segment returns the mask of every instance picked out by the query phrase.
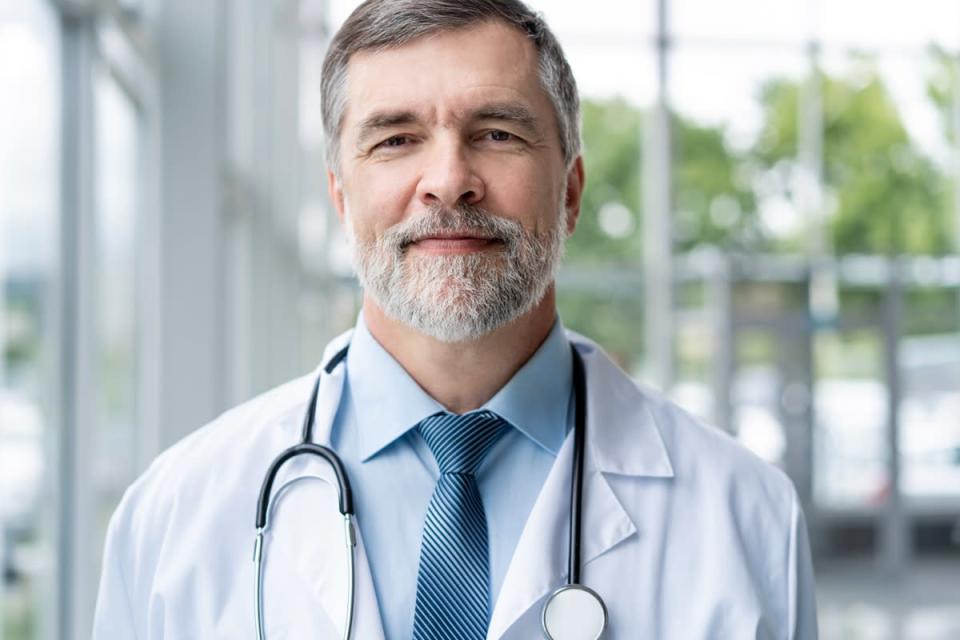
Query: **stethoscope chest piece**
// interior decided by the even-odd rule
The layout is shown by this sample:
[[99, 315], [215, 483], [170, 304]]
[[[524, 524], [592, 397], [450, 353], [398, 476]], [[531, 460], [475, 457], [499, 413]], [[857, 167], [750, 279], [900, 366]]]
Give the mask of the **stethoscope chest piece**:
[[607, 626], [607, 613], [604, 603], [598, 594], [590, 589], [578, 584], [568, 584], [551, 594], [543, 607], [541, 619], [545, 636], [551, 640], [598, 640]]

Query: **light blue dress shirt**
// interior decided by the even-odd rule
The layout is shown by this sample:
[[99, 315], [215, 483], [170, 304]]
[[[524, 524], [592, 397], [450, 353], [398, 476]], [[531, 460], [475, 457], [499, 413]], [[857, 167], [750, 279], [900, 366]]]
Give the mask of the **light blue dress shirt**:
[[[412, 637], [421, 534], [426, 510], [440, 472], [434, 457], [414, 427], [426, 417], [445, 409], [426, 393], [372, 336], [360, 315], [346, 360], [345, 386], [330, 437], [345, 466], [351, 480], [359, 526], [371, 568], [386, 638], [396, 640]], [[483, 408], [495, 412], [514, 427], [492, 448], [476, 475], [487, 517], [490, 546], [491, 612], [524, 525], [570, 427], [572, 395], [572, 366], [569, 342], [558, 318], [544, 343], [510, 380]]]

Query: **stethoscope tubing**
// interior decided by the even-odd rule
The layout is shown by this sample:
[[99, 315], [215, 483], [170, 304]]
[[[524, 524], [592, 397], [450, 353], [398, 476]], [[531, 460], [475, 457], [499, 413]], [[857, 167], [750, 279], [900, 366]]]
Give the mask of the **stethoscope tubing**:
[[[279, 469], [291, 459], [306, 454], [318, 456], [325, 460], [333, 469], [338, 485], [338, 508], [344, 519], [345, 541], [348, 548], [347, 577], [348, 599], [343, 639], [348, 640], [352, 637], [355, 603], [355, 573], [356, 533], [353, 520], [355, 516], [352, 493], [348, 475], [339, 457], [332, 449], [312, 442], [315, 414], [322, 374], [316, 377], [301, 429], [301, 441], [280, 453], [269, 466], [258, 497], [254, 554], [256, 585], [256, 619], [258, 640], [265, 640], [263, 594], [263, 551], [269, 520], [273, 485]], [[582, 516], [582, 500], [586, 419], [586, 386], [583, 360], [571, 343], [575, 410], [573, 464], [571, 482], [568, 570], [568, 583], [557, 591], [579, 587], [594, 595], [606, 614], [602, 599], [592, 591], [580, 585]], [[347, 355], [349, 344], [336, 353], [323, 368], [323, 372], [329, 375]], [[549, 636], [544, 623], [544, 633]]]
[[582, 517], [582, 500], [586, 414], [586, 395], [584, 365], [575, 347], [571, 343], [575, 405], [573, 465], [571, 484], [571, 494], [568, 566], [568, 585], [580, 585]]
[[[338, 508], [344, 520], [344, 535], [347, 548], [347, 608], [344, 629], [344, 640], [351, 640], [355, 610], [355, 577], [356, 533], [353, 521], [355, 514], [349, 477], [339, 457], [329, 448], [312, 442], [314, 419], [322, 375], [318, 375], [314, 383], [302, 427], [301, 442], [281, 452], [271, 464], [264, 478], [258, 498], [256, 520], [256, 537], [254, 553], [256, 588], [256, 616], [258, 640], [265, 640], [263, 584], [263, 554], [264, 540], [270, 521], [271, 497], [276, 476], [283, 464], [298, 456], [306, 454], [318, 456], [325, 460], [334, 471], [338, 488]], [[324, 371], [329, 375], [347, 354], [347, 347], [343, 347], [324, 367]]]

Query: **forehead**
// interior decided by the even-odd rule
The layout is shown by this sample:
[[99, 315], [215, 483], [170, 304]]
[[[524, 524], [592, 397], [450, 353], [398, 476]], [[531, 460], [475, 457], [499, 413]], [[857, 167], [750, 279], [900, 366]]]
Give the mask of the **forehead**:
[[398, 47], [361, 51], [352, 56], [347, 67], [347, 105], [343, 124], [346, 129], [363, 118], [364, 114], [387, 109], [405, 109], [421, 112], [469, 107], [471, 102], [490, 99], [522, 100], [533, 109], [549, 107], [549, 99], [539, 83], [537, 51], [530, 39], [517, 29], [499, 21], [492, 21], [460, 29], [439, 31]]

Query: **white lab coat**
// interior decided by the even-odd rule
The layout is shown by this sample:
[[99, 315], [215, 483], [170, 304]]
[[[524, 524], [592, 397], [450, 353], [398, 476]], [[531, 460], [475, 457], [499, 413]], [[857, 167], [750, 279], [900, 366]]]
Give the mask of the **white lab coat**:
[[[817, 636], [813, 578], [804, 518], [793, 487], [785, 475], [753, 456], [720, 431], [705, 426], [664, 399], [636, 387], [595, 344], [570, 333], [585, 362], [588, 388], [588, 421], [584, 499], [583, 582], [602, 596], [609, 611], [608, 639], [642, 638], [669, 640], [813, 639]], [[162, 454], [127, 491], [109, 526], [93, 637], [97, 640], [195, 640], [255, 638], [253, 542], [256, 499], [265, 469], [280, 451], [296, 442], [315, 372], [233, 409]], [[341, 637], [346, 602], [343, 530], [333, 485], [305, 481], [279, 498], [266, 551], [265, 606], [269, 640]], [[525, 640], [540, 637], [540, 609], [546, 597], [565, 582], [567, 551], [572, 438], [567, 438], [528, 518], [494, 607], [488, 638]], [[357, 558], [355, 639], [384, 638], [370, 571], [363, 549], [361, 520]], [[326, 443], [342, 387], [343, 365], [321, 384], [316, 421], [316, 441]], [[330, 476], [322, 463], [302, 460], [289, 465], [285, 478], [308, 472]], [[325, 361], [350, 338], [346, 333], [328, 345]]]

